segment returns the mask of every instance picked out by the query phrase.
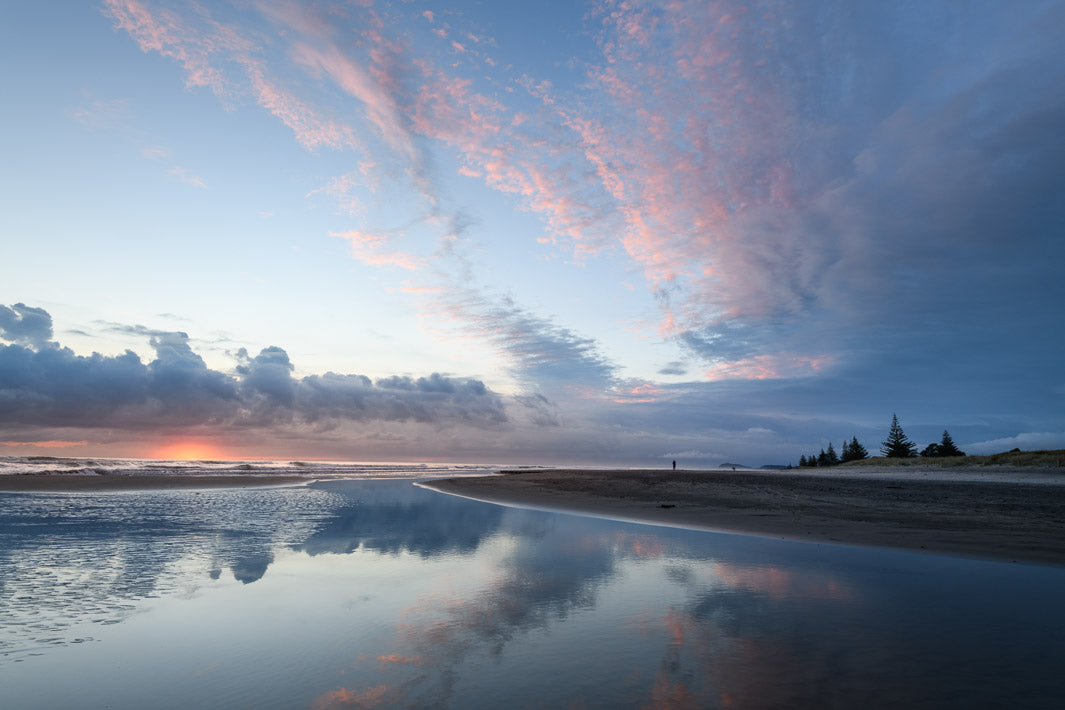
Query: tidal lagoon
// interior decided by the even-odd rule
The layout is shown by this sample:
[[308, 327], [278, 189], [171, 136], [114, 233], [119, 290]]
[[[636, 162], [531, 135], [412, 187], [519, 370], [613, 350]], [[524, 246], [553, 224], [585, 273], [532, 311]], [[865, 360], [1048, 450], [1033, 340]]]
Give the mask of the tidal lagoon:
[[784, 540], [620, 522], [564, 513], [506, 507], [452, 496], [413, 485], [428, 472], [415, 470], [384, 479], [331, 480], [272, 487], [161, 490], [0, 493], [0, 706], [15, 708], [366, 708], [370, 707], [791, 708], [1060, 707], [1065, 699], [1065, 605], [1065, 567], [989, 561], [918, 552]]

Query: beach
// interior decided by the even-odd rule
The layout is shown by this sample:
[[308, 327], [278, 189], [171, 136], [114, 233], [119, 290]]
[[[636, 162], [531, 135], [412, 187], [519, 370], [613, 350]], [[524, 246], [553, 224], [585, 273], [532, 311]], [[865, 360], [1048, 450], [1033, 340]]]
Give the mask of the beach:
[[1003, 560], [1065, 565], [1065, 470], [987, 467], [968, 469], [870, 467], [850, 470], [802, 471], [718, 470], [697, 471], [548, 469], [505, 471], [498, 475], [434, 480], [421, 485], [443, 492], [506, 505], [552, 509], [639, 522], [799, 540], [910, 549]]
[[[788, 539], [920, 550], [984, 558], [1065, 565], [1065, 468], [987, 466], [952, 468], [918, 465], [774, 471], [748, 469], [732, 470], [533, 469], [505, 470], [495, 475], [430, 478], [419, 484], [435, 491], [498, 504], [555, 510], [636, 522]], [[0, 476], [0, 492], [78, 492], [165, 489], [244, 488], [306, 484], [314, 476], [283, 474], [106, 473], [98, 474], [31, 473]]]

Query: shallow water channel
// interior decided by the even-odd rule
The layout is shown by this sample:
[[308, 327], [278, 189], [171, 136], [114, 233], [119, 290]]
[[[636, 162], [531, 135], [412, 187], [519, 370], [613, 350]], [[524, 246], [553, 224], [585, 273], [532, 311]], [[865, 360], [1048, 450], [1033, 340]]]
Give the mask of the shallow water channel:
[[896, 708], [1065, 707], [1065, 569], [665, 528], [495, 506], [417, 488], [408, 480], [332, 481], [294, 488], [58, 494], [0, 494], [0, 707], [11, 708], [384, 708], [388, 707], [517, 708]]

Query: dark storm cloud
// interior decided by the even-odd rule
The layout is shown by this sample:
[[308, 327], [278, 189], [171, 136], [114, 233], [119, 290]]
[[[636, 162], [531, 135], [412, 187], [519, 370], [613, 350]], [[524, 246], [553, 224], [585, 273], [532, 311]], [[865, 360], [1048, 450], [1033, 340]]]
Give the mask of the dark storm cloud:
[[24, 325], [25, 314], [5, 328], [5, 336], [17, 335], [21, 340], [34, 341], [35, 347], [18, 344], [0, 346], [0, 422], [11, 425], [86, 427], [112, 427], [135, 430], [148, 430], [162, 426], [212, 425], [259, 426], [296, 422], [326, 423], [336, 420], [363, 421], [410, 421], [434, 424], [462, 421], [480, 426], [494, 426], [506, 421], [502, 400], [479, 380], [435, 374], [419, 378], [396, 376], [374, 382], [364, 376], [329, 373], [296, 379], [287, 353], [281, 347], [268, 347], [252, 358], [243, 348], [237, 355], [237, 365], [233, 374], [212, 370], [190, 346], [186, 333], [151, 331], [150, 343], [156, 358], [146, 364], [131, 350], [117, 356], [81, 356], [53, 342], [40, 341], [50, 330], [51, 319], [46, 312], [19, 304], [9, 312], [29, 314], [30, 325]]

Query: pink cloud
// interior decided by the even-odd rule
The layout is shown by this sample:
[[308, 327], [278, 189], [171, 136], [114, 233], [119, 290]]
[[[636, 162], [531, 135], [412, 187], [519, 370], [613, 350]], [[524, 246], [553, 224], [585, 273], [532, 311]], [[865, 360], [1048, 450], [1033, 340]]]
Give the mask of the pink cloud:
[[308, 148], [328, 147], [336, 149], [355, 148], [361, 147], [352, 128], [341, 123], [321, 119], [313, 109], [304, 102], [289, 93], [284, 91], [266, 78], [261, 63], [245, 58], [243, 62], [253, 89], [260, 104], [292, 130], [300, 144]]
[[310, 197], [317, 194], [323, 194], [333, 198], [339, 210], [350, 215], [358, 215], [364, 211], [363, 203], [355, 193], [358, 187], [365, 188], [372, 192], [375, 184], [373, 179], [366, 178], [368, 171], [362, 163], [358, 172], [352, 172], [331, 178], [325, 186], [309, 191], [306, 196]]
[[[137, 0], [107, 0], [108, 14], [147, 51], [157, 51], [183, 64], [189, 84], [225, 93], [224, 61], [241, 68], [257, 101], [292, 130], [303, 147], [374, 151], [368, 159], [401, 166], [435, 211], [439, 203], [423, 145], [428, 141], [455, 152], [462, 176], [481, 179], [491, 188], [518, 197], [523, 208], [544, 220], [543, 239], [582, 256], [617, 248], [639, 266], [649, 286], [662, 296], [659, 333], [667, 336], [712, 325], [723, 319], [801, 311], [794, 241], [782, 237], [795, 227], [780, 217], [799, 199], [787, 156], [791, 110], [785, 94], [761, 65], [762, 54], [774, 39], [756, 18], [721, 5], [679, 1], [662, 4], [641, 0], [609, 5], [599, 12], [601, 63], [587, 67], [588, 85], [577, 94], [535, 77], [513, 77], [503, 89], [524, 88], [521, 106], [476, 90], [478, 77], [463, 77], [443, 48], [411, 47], [393, 29], [399, 19], [379, 9], [360, 10], [358, 32], [343, 43], [333, 17], [291, 4], [261, 4], [258, 9], [280, 27], [289, 62], [354, 99], [369, 129], [385, 143], [383, 152], [360, 139], [352, 125], [331, 118], [315, 102], [287, 91], [261, 48], [200, 12], [195, 23], [166, 11], [150, 12]], [[353, 254], [368, 262], [418, 268], [418, 259], [357, 239]], [[450, 50], [468, 53], [482, 38], [457, 28]], [[329, 189], [352, 210], [357, 208], [350, 191], [338, 182]], [[746, 362], [749, 373], [772, 371], [776, 363]], [[434, 24], [438, 18], [431, 9], [415, 14]], [[447, 36], [443, 26], [429, 30]], [[527, 107], [530, 95], [539, 106]]]
[[705, 377], [710, 381], [731, 380], [759, 380], [801, 377], [812, 375], [834, 364], [833, 358], [827, 355], [815, 356], [801, 356], [786, 354], [776, 354], [772, 355], [760, 355], [732, 362], [722, 363], [711, 368], [705, 373]]
[[632, 385], [616, 390], [611, 398], [615, 403], [622, 404], [630, 404], [654, 402], [671, 398], [671, 394], [663, 388], [650, 382], [643, 382], [638, 384]]
[[58, 448], [83, 447], [89, 445], [86, 440], [77, 441], [57, 440], [48, 440], [44, 441], [0, 441], [0, 446], [9, 447]]
[[330, 236], [341, 238], [349, 242], [352, 256], [358, 260], [369, 265], [378, 266], [392, 266], [404, 269], [417, 271], [426, 267], [427, 263], [425, 258], [417, 255], [396, 251], [389, 251], [385, 249], [390, 237], [380, 234], [375, 234], [357, 230], [352, 230], [345, 232], [331, 232]]
[[[312, 107], [268, 78], [265, 62], [255, 56], [259, 49], [236, 29], [214, 21], [205, 13], [200, 13], [198, 25], [166, 10], [150, 11], [138, 0], [107, 0], [106, 9], [115, 20], [117, 28], [127, 31], [145, 52], [154, 51], [178, 61], [186, 69], [186, 85], [209, 87], [216, 95], [227, 96], [235, 91], [217, 65], [229, 61], [244, 69], [252, 92], [260, 104], [292, 130], [301, 144], [308, 148], [329, 147], [339, 149], [361, 147], [351, 126], [321, 118]], [[288, 5], [266, 4], [264, 8], [268, 13], [297, 23], [303, 33], [327, 34], [324, 23]]]
[[186, 71], [186, 85], [197, 86], [209, 87], [217, 96], [224, 94], [224, 82], [221, 73], [212, 64], [210, 60], [212, 54], [222, 49], [214, 39], [197, 33], [174, 14], [168, 11], [150, 12], [138, 0], [105, 0], [106, 11], [115, 20], [116, 28], [124, 30], [130, 34], [144, 52], [154, 51], [177, 60]]
[[392, 147], [399, 150], [410, 160], [417, 155], [410, 135], [403, 124], [402, 114], [390, 95], [366, 70], [331, 44], [321, 48], [300, 42], [293, 48], [292, 55], [297, 62], [312, 70], [322, 70], [331, 77], [342, 90], [362, 103], [369, 121]]

